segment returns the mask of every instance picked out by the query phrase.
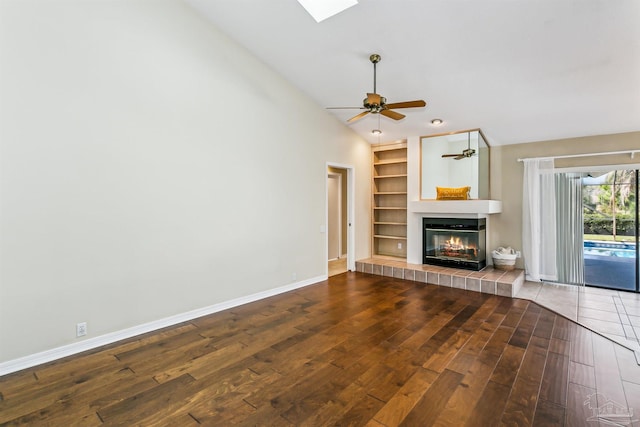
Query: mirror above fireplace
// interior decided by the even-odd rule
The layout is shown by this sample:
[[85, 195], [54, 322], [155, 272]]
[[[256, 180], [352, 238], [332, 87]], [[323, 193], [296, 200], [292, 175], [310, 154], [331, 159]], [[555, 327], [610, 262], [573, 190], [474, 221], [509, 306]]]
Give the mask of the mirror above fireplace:
[[489, 199], [489, 146], [480, 129], [469, 130], [421, 137], [420, 145], [421, 155], [421, 200], [428, 200], [436, 199], [436, 187], [458, 188], [470, 186], [469, 199]]

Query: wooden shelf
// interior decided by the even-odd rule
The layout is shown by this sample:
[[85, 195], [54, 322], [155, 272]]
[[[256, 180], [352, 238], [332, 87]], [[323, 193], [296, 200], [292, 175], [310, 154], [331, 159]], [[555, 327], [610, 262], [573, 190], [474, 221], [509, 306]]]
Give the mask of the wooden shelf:
[[406, 178], [407, 176], [407, 174], [396, 174], [394, 175], [382, 175], [374, 176], [374, 179], [379, 179], [396, 178]]
[[407, 195], [407, 192], [375, 192], [372, 194], [377, 195]]
[[372, 169], [372, 227], [372, 256], [389, 256], [398, 259], [406, 259], [407, 199], [407, 147], [405, 142], [372, 147], [373, 154]]
[[400, 164], [407, 163], [407, 160], [405, 159], [395, 159], [393, 160], [382, 161], [374, 162], [373, 164], [374, 166], [385, 165], [396, 164]]
[[405, 236], [400, 236], [382, 235], [374, 235], [374, 238], [383, 239], [403, 240], [407, 240], [407, 237]]

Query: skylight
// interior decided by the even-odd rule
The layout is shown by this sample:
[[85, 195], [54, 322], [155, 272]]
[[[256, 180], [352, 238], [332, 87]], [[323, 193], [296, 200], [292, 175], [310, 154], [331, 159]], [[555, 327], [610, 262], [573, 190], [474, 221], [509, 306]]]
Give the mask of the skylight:
[[297, 0], [318, 23], [345, 10], [350, 7], [358, 3], [357, 0]]

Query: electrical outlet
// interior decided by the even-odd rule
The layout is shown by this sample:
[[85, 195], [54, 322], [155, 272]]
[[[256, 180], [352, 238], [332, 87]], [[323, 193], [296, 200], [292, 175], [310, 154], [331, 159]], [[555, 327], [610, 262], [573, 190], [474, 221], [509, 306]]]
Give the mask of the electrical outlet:
[[297, 279], [297, 275], [294, 271], [294, 273], [292, 273], [292, 281], [295, 281]]
[[397, 246], [398, 249], [402, 249], [402, 243], [398, 243]]
[[85, 336], [87, 333], [87, 323], [85, 322], [81, 322], [76, 325], [76, 336], [78, 337]]
[[516, 251], [516, 258], [521, 258], [521, 253], [520, 251]]

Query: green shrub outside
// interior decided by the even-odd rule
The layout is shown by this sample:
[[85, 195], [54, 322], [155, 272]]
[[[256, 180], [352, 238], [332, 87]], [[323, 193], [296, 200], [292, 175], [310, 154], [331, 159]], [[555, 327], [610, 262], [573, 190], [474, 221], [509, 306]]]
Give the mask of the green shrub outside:
[[[611, 235], [613, 234], [613, 218], [609, 217], [604, 217], [600, 215], [592, 215], [588, 214], [583, 217], [584, 227], [584, 234]], [[631, 236], [635, 235], [635, 216], [627, 214], [621, 214], [620, 216], [616, 216], [616, 235], [620, 235]]]

